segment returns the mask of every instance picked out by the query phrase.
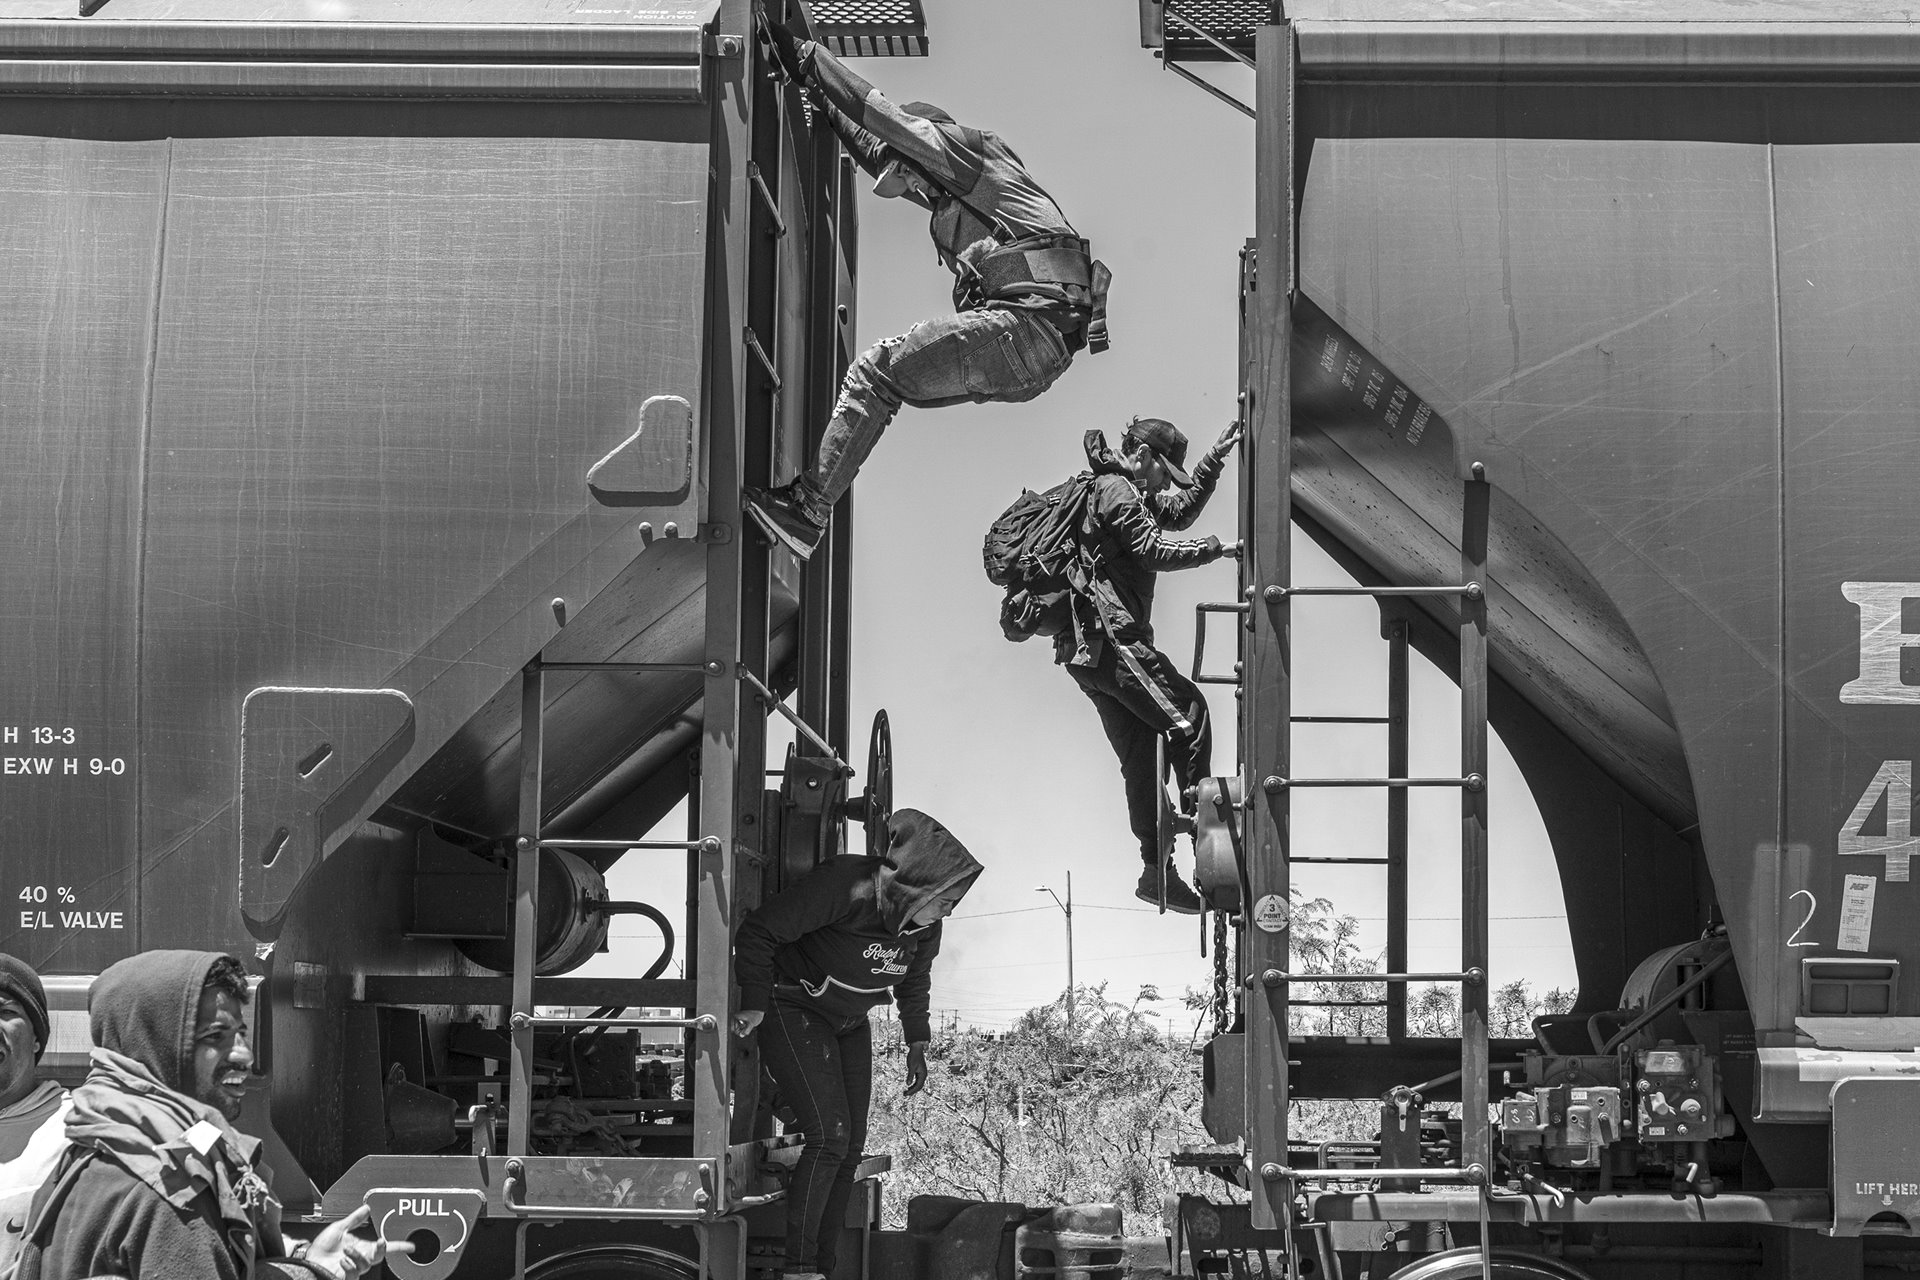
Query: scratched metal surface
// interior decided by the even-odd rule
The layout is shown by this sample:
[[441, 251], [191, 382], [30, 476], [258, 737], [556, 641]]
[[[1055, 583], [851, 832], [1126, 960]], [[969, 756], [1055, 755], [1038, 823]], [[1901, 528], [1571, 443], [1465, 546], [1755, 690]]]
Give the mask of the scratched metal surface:
[[[701, 133], [631, 106], [478, 109], [466, 135], [445, 109], [411, 104], [386, 114], [389, 131], [425, 121], [419, 134], [390, 136], [337, 103], [194, 109], [180, 136], [139, 139], [121, 116], [75, 107], [78, 137], [18, 136], [0, 115], [1, 426], [19, 448], [0, 482], [0, 529], [16, 548], [4, 580], [8, 658], [0, 664], [0, 726], [75, 725], [81, 757], [125, 758], [120, 779], [3, 779], [5, 889], [79, 883], [81, 908], [130, 910], [125, 930], [43, 934], [0, 916], [0, 947], [57, 971], [88, 972], [142, 946], [240, 944], [233, 915], [239, 703], [257, 685], [399, 687], [415, 700], [420, 732], [396, 783], [445, 744], [554, 633], [553, 597], [582, 608], [641, 553], [634, 523], [658, 512], [598, 508], [583, 482], [591, 464], [629, 435], [647, 397], [675, 393], [699, 407], [707, 162]], [[45, 125], [45, 104], [21, 107], [22, 119]]]
[[[1907, 147], [1764, 147], [1682, 142], [1538, 141], [1322, 141], [1315, 148], [1304, 208], [1304, 288], [1435, 408], [1454, 430], [1454, 461], [1484, 460], [1497, 490], [1494, 576], [1534, 624], [1503, 634], [1505, 672], [1549, 718], [1670, 823], [1697, 826], [1761, 1027], [1789, 1025], [1799, 1003], [1799, 959], [1838, 952], [1844, 876], [1873, 875], [1878, 891], [1870, 954], [1913, 958], [1913, 884], [1890, 879], [1884, 797], [1861, 831], [1884, 839], [1866, 856], [1840, 857], [1837, 838], [1883, 762], [1911, 760], [1913, 740], [1897, 653], [1879, 705], [1841, 705], [1838, 690], [1860, 670], [1860, 611], [1842, 593], [1844, 583], [1911, 579], [1910, 504], [1919, 274], [1908, 209], [1920, 181], [1920, 156]], [[1305, 507], [1334, 517], [1368, 560], [1445, 560], [1453, 531], [1436, 499], [1453, 477], [1382, 454], [1381, 443], [1306, 424]], [[1547, 591], [1540, 568], [1568, 554], [1585, 570]]]

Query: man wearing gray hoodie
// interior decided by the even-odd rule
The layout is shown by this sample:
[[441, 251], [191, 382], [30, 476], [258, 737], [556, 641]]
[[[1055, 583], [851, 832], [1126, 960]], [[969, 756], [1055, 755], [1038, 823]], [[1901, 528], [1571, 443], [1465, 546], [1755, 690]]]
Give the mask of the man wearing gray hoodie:
[[863, 1150], [872, 1086], [871, 1008], [896, 999], [908, 1050], [906, 1094], [925, 1086], [932, 960], [939, 950], [943, 920], [971, 887], [983, 868], [941, 824], [917, 810], [901, 809], [889, 821], [890, 850], [883, 859], [846, 855], [827, 860], [745, 917], [736, 935], [735, 967], [742, 1003], [734, 1024], [737, 1035], [758, 1032], [763, 1061], [807, 1137], [788, 1187], [785, 1271], [790, 1280], [833, 1274], [838, 1236]]
[[142, 953], [111, 965], [94, 983], [88, 996], [93, 1049], [88, 1078], [74, 1092], [65, 1132], [72, 1149], [59, 1171], [36, 1199], [18, 1280], [113, 1276], [136, 1280], [252, 1280], [272, 1276], [344, 1280], [365, 1273], [385, 1256], [386, 1246], [351, 1234], [371, 1217], [366, 1207], [292, 1248], [281, 1233], [280, 1206], [259, 1170], [261, 1141], [233, 1129], [253, 1066], [246, 1019], [249, 987], [241, 961], [219, 953], [165, 950]]

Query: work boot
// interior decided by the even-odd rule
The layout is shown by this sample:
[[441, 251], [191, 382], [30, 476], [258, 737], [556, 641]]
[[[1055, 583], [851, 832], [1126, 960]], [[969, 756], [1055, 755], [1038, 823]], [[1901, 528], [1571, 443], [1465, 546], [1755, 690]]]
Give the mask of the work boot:
[[793, 484], [770, 490], [747, 485], [742, 491], [747, 512], [770, 537], [793, 552], [801, 561], [806, 561], [824, 536], [826, 526], [809, 515]]
[[[1165, 906], [1167, 911], [1185, 915], [1198, 915], [1204, 911], [1204, 903], [1190, 886], [1179, 876], [1172, 863], [1168, 862], [1165, 867], [1164, 880]], [[1144, 866], [1135, 893], [1136, 897], [1157, 907], [1161, 900], [1161, 873], [1154, 865]]]

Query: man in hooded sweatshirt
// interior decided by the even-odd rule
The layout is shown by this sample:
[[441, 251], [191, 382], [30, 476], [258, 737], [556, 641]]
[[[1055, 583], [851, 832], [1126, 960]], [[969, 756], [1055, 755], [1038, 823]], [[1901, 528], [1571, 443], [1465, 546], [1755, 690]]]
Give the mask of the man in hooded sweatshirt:
[[926, 1084], [931, 964], [940, 947], [943, 920], [971, 887], [983, 868], [941, 824], [917, 810], [900, 809], [891, 816], [887, 857], [841, 856], [829, 859], [745, 916], [736, 934], [735, 964], [742, 999], [733, 1025], [740, 1036], [758, 1031], [762, 1060], [805, 1132], [805, 1143], [787, 1190], [786, 1275], [790, 1278], [833, 1274], [840, 1223], [844, 1221], [856, 1169], [862, 1158], [872, 1086], [871, 1008], [895, 999], [908, 1049], [906, 1094], [916, 1093]]
[[115, 1276], [136, 1280], [242, 1280], [279, 1275], [343, 1280], [371, 1269], [387, 1252], [383, 1244], [351, 1234], [371, 1217], [366, 1206], [322, 1231], [310, 1244], [288, 1247], [280, 1227], [280, 1208], [257, 1167], [262, 1143], [233, 1129], [253, 1060], [247, 1037], [248, 984], [240, 960], [213, 952], [151, 951], [112, 964], [94, 983], [88, 997], [93, 1049], [89, 1076], [74, 1092], [65, 1132], [74, 1149], [57, 1177], [36, 1199], [20, 1280]]
[[928, 320], [867, 350], [850, 366], [814, 463], [791, 483], [775, 490], [745, 489], [749, 513], [766, 532], [805, 560], [822, 538], [835, 506], [902, 403], [930, 409], [968, 402], [1024, 402], [1050, 388], [1082, 347], [1097, 353], [1106, 347], [1105, 299], [1108, 275], [1050, 196], [1030, 178], [1018, 156], [994, 133], [966, 128], [929, 103], [894, 104], [814, 42], [800, 42], [781, 25], [764, 26], [783, 76], [800, 84], [864, 169], [876, 178], [875, 194], [908, 199], [931, 212], [930, 232], [943, 265], [955, 275], [954, 315]]
[[68, 1095], [56, 1082], [38, 1080], [37, 1066], [49, 1043], [50, 1019], [43, 984], [31, 966], [13, 956], [0, 954], [0, 1276], [4, 1276], [19, 1252], [32, 1198], [49, 1178], [67, 1148], [63, 1127]]
[[1093, 476], [1079, 542], [1092, 567], [1087, 590], [1072, 593], [1073, 626], [1055, 636], [1055, 656], [1094, 706], [1119, 761], [1130, 824], [1145, 863], [1135, 896], [1182, 914], [1199, 914], [1205, 905], [1169, 862], [1161, 868], [1157, 806], [1163, 781], [1156, 773], [1156, 745], [1163, 738], [1179, 792], [1184, 797], [1211, 769], [1211, 734], [1208, 707], [1200, 691], [1154, 643], [1151, 615], [1158, 571], [1196, 567], [1239, 552], [1238, 544], [1222, 544], [1218, 538], [1174, 539], [1166, 533], [1189, 528], [1213, 493], [1226, 459], [1240, 439], [1239, 423], [1230, 424], [1188, 474], [1184, 466], [1188, 441], [1172, 423], [1156, 418], [1135, 418], [1127, 427], [1118, 456], [1110, 450], [1101, 430], [1087, 431], [1084, 441]]

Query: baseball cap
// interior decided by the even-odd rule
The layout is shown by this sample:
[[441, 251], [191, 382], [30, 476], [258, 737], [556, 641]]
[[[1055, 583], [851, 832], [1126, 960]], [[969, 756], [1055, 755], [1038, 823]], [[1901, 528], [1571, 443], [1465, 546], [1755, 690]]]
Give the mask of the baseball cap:
[[1192, 488], [1195, 482], [1183, 467], [1189, 441], [1172, 423], [1162, 419], [1136, 417], [1129, 424], [1123, 437], [1123, 448], [1130, 449], [1144, 443], [1158, 455], [1173, 482], [1183, 488]]

